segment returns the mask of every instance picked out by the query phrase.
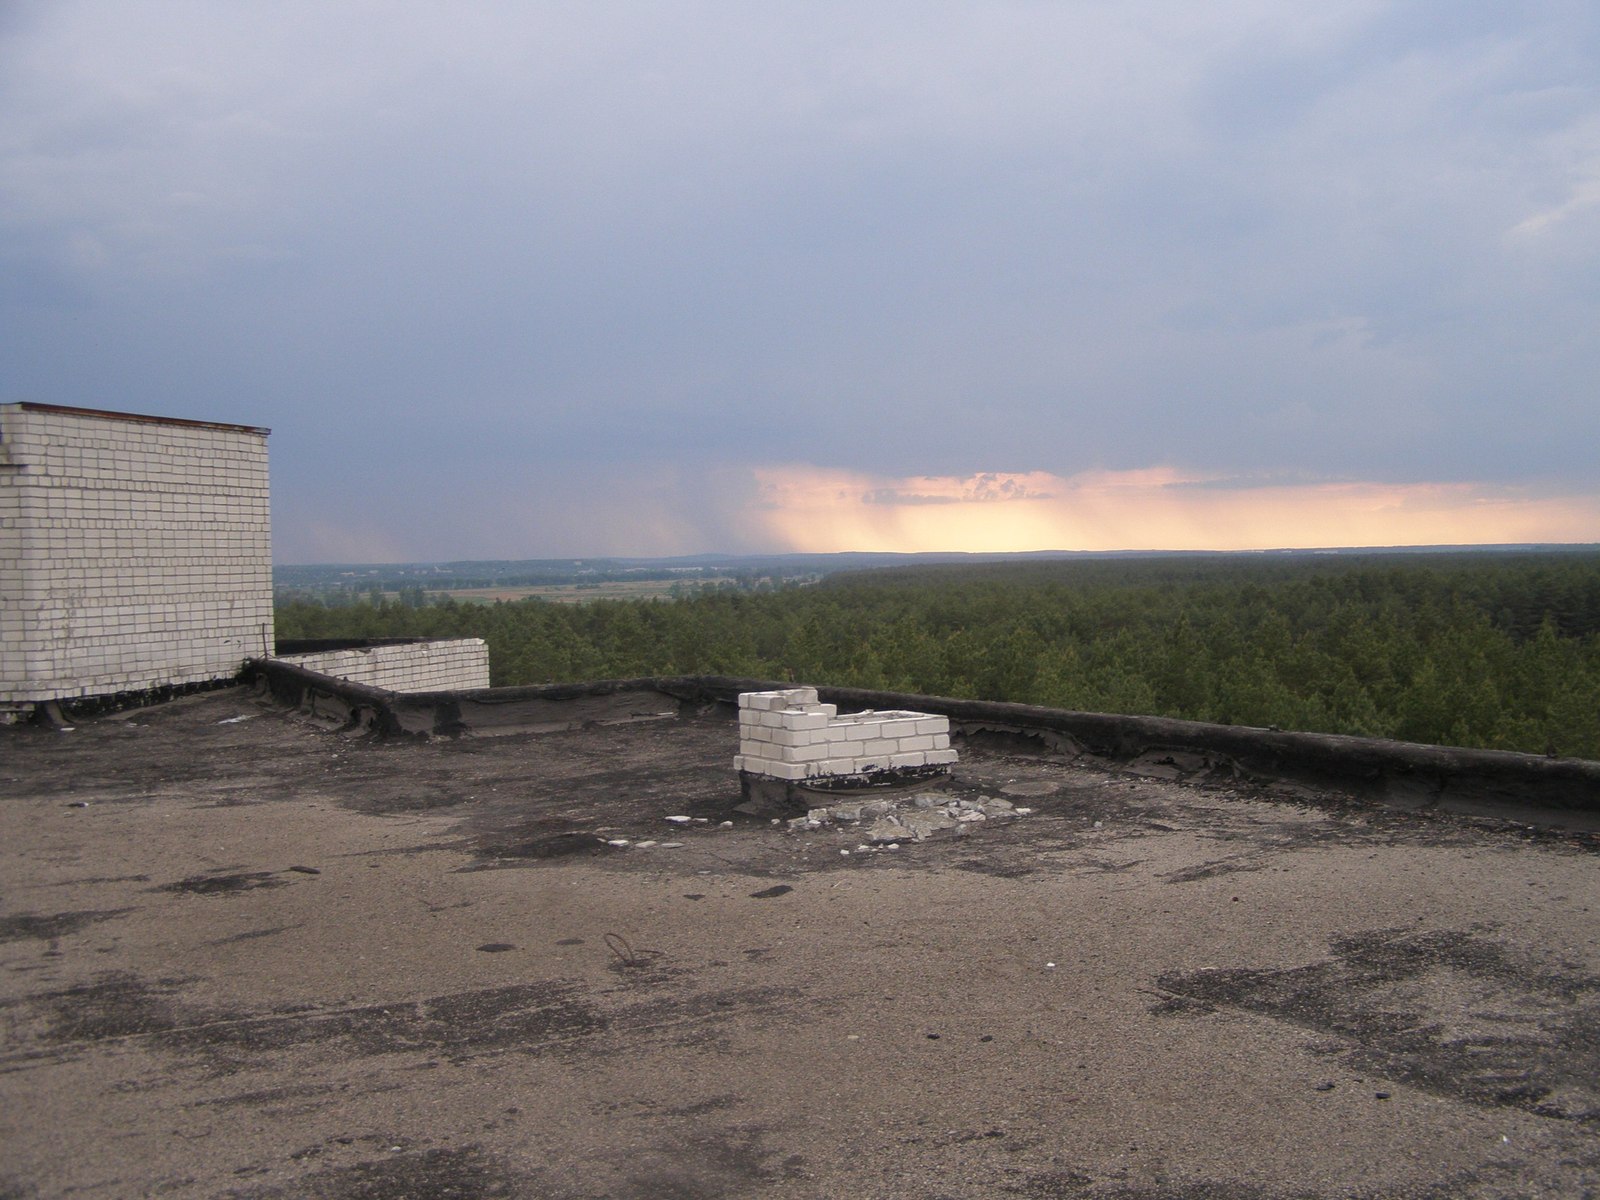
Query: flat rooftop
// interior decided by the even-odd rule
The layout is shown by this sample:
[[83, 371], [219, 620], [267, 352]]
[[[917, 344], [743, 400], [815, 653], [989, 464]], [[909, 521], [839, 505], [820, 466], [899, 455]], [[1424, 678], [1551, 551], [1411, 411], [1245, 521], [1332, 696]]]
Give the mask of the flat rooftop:
[[1489, 816], [1398, 811], [1312, 789], [1217, 780], [1181, 760], [1125, 763], [1031, 752], [1003, 739], [963, 742], [949, 796], [1033, 808], [890, 848], [865, 849], [860, 825], [797, 830], [737, 811], [736, 728], [725, 705], [658, 720], [489, 738], [381, 741], [327, 730], [240, 687], [88, 720], [67, 731], [0, 727], [0, 1197], [749, 1197], [1007, 1197], [1100, 1200], [1567, 1197], [1600, 1194], [1600, 893], [1596, 834]]

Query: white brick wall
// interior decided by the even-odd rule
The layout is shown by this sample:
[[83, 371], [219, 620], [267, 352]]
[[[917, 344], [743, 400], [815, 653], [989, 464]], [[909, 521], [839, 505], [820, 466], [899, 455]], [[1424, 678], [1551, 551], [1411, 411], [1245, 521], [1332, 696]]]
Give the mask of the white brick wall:
[[393, 692], [425, 692], [489, 688], [489, 658], [487, 644], [481, 639], [443, 639], [428, 642], [360, 648], [278, 656], [277, 661], [290, 663], [325, 675]]
[[234, 675], [245, 660], [271, 650], [272, 597], [266, 430], [11, 403], [0, 407], [0, 702], [32, 702], [201, 682]]
[[890, 769], [947, 766], [957, 761], [957, 752], [950, 748], [948, 717], [904, 711], [863, 712], [839, 715], [834, 705], [819, 704], [815, 688], [798, 688], [740, 694], [740, 753], [735, 760], [736, 770], [792, 781], [831, 776], [867, 774]]

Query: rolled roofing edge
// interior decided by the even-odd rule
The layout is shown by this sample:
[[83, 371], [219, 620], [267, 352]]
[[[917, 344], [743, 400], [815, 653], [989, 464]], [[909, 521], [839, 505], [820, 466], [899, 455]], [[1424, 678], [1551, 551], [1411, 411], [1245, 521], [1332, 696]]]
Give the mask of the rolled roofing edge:
[[[845, 709], [910, 709], [948, 716], [957, 730], [1066, 735], [1089, 753], [1123, 761], [1155, 749], [1217, 755], [1257, 777], [1293, 780], [1418, 806], [1482, 802], [1503, 805], [1600, 813], [1600, 761], [1401, 742], [1383, 739], [1216, 724], [1159, 717], [1082, 712], [1010, 703], [816, 685], [821, 699]], [[682, 701], [735, 703], [739, 692], [793, 687], [794, 682], [707, 675], [659, 676], [444, 692], [398, 694], [347, 682], [269, 659], [250, 662], [246, 672], [267, 680], [281, 700], [312, 689], [330, 699], [340, 696], [375, 734], [470, 734], [472, 710], [530, 701], [551, 702], [650, 690]]]

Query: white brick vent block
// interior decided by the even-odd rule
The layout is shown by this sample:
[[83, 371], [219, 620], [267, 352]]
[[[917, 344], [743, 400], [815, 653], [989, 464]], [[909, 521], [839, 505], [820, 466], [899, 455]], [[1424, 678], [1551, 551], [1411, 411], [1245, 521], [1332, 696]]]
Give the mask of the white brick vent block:
[[835, 706], [819, 704], [815, 688], [806, 687], [739, 694], [740, 745], [734, 768], [742, 772], [793, 782], [870, 774], [884, 770], [946, 768], [957, 761], [957, 752], [950, 748], [948, 717], [900, 710], [838, 714]]

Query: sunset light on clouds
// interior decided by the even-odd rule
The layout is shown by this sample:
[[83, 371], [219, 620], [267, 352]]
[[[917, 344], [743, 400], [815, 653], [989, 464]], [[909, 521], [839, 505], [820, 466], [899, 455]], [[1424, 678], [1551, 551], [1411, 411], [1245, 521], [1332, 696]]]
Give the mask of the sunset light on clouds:
[[[504, 537], [537, 530], [550, 556], [694, 554], [713, 544], [725, 553], [940, 552], [994, 553], [1051, 550], [1255, 550], [1304, 547], [1565, 543], [1600, 541], [1600, 497], [1480, 484], [1243, 481], [1187, 475], [1169, 468], [1059, 476], [1041, 472], [895, 477], [798, 464], [752, 467], [737, 465], [693, 471], [675, 468], [598, 475], [581, 484], [564, 477], [524, 481], [520, 487], [464, 482], [457, 503], [496, 511], [495, 525], [461, 524], [454, 509], [432, 505], [425, 493], [400, 502], [385, 522], [352, 520], [348, 514], [314, 514], [300, 534], [310, 562], [404, 561], [409, 537], [453, 545], [459, 558], [493, 558]], [[407, 535], [389, 533], [395, 514], [404, 515]]]
[[1255, 550], [1272, 548], [1587, 541], [1600, 536], [1600, 498], [1537, 496], [1506, 489], [1470, 485], [1337, 483], [1250, 486], [1225, 480], [1187, 477], [1171, 469], [1092, 473], [1066, 478], [1041, 473], [890, 479], [805, 467], [760, 470], [762, 505], [753, 515], [779, 545], [794, 551], [823, 552], [839, 550], [1009, 552], [1045, 550], [1190, 549]]

